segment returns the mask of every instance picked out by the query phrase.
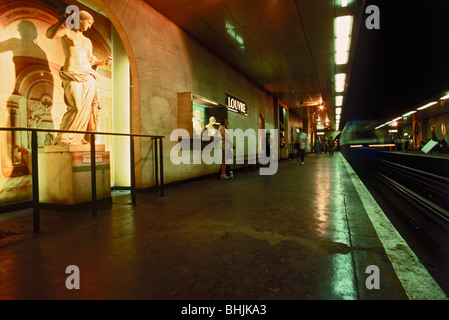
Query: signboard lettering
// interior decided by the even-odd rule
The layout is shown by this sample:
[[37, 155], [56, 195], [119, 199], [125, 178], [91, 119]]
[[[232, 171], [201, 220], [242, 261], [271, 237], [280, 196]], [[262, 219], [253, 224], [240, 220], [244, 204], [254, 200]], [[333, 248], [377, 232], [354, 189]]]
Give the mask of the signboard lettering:
[[228, 109], [230, 110], [246, 116], [248, 115], [248, 111], [247, 104], [246, 102], [236, 98], [228, 94], [226, 94], [227, 102]]

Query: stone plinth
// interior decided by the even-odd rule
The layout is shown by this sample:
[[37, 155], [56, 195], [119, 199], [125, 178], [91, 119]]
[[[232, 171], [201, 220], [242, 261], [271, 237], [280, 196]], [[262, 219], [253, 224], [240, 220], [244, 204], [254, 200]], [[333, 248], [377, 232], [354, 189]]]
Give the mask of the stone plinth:
[[[45, 146], [45, 152], [39, 153], [39, 194], [41, 203], [49, 204], [72, 205], [86, 203], [91, 201], [91, 163], [90, 145], [70, 145], [66, 146]], [[106, 151], [104, 145], [96, 145], [96, 169], [97, 199], [111, 198], [110, 167], [110, 153]]]

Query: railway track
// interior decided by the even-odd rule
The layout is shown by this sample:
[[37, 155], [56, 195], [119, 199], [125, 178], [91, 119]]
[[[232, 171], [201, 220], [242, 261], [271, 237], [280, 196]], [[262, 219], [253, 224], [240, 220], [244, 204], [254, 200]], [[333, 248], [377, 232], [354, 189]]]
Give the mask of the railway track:
[[448, 210], [449, 194], [449, 179], [400, 164], [380, 159], [372, 161], [365, 167], [359, 166], [359, 175], [366, 185], [387, 216], [445, 292], [449, 295], [449, 214]]
[[449, 223], [449, 179], [445, 177], [440, 176], [382, 159], [378, 159], [376, 165], [376, 171], [377, 178], [388, 184], [393, 189], [398, 193], [414, 202], [421, 207], [430, 215], [439, 217], [443, 223]]

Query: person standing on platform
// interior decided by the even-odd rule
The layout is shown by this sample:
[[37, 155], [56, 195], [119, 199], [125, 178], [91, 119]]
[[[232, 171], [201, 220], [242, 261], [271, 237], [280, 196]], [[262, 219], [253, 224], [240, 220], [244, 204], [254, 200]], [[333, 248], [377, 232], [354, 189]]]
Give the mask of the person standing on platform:
[[318, 156], [320, 153], [320, 146], [321, 148], [320, 144], [320, 140], [317, 138], [315, 142], [315, 151]]
[[[107, 57], [102, 60], [97, 59], [93, 54], [91, 40], [84, 36], [83, 32], [89, 30], [94, 22], [92, 15], [85, 11], [79, 11], [79, 26], [74, 26], [71, 30], [66, 24], [68, 18], [77, 14], [64, 13], [59, 16], [57, 22], [46, 30], [46, 35], [48, 39], [61, 39], [62, 44], [65, 55], [65, 62], [59, 73], [63, 85], [64, 93], [64, 99], [67, 105], [67, 110], [63, 117], [60, 126], [60, 130], [96, 132], [98, 124], [98, 114], [100, 109], [98, 95], [98, 80], [99, 76], [95, 70], [98, 66], [109, 65], [112, 61], [112, 57]], [[67, 145], [72, 144], [87, 144], [90, 140], [89, 134], [67, 133], [59, 133], [55, 140], [55, 144]]]
[[307, 148], [309, 143], [308, 136], [303, 130], [304, 129], [300, 129], [299, 141], [300, 143], [300, 148], [301, 164], [304, 164], [305, 157]]
[[410, 141], [408, 136], [405, 140], [404, 146], [405, 152], [408, 152], [410, 147]]
[[233, 143], [227, 131], [228, 127], [228, 122], [227, 118], [222, 118], [224, 119], [220, 119], [219, 131], [222, 139], [221, 144], [222, 142], [222, 163], [220, 169], [220, 179], [227, 179], [225, 180], [231, 179], [230, 174], [230, 167], [226, 163], [227, 158], [231, 156], [232, 156], [231, 149], [232, 147], [233, 149]]
[[293, 153], [294, 151], [297, 161], [297, 165], [299, 165], [300, 154], [299, 149], [299, 138], [300, 132], [299, 128], [296, 128], [292, 135], [293, 149]]
[[304, 164], [305, 156], [306, 149], [308, 144], [308, 138], [307, 134], [303, 132], [302, 128], [297, 128], [295, 133], [294, 136], [294, 143], [296, 151], [297, 165], [299, 165], [300, 161], [299, 161], [301, 158], [301, 164]]
[[333, 156], [334, 150], [334, 141], [332, 136], [330, 136], [328, 142], [328, 147], [330, 156]]
[[324, 137], [324, 141], [323, 143], [324, 147], [324, 151], [327, 155], [328, 149], [328, 141], [327, 137]]

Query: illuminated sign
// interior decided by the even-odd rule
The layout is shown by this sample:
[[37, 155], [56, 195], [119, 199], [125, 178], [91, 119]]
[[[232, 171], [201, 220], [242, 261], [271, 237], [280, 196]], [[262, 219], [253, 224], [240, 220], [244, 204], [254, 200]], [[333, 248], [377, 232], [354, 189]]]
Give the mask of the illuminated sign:
[[229, 110], [239, 113], [239, 114], [247, 116], [248, 114], [247, 103], [228, 94], [226, 94], [227, 105]]

